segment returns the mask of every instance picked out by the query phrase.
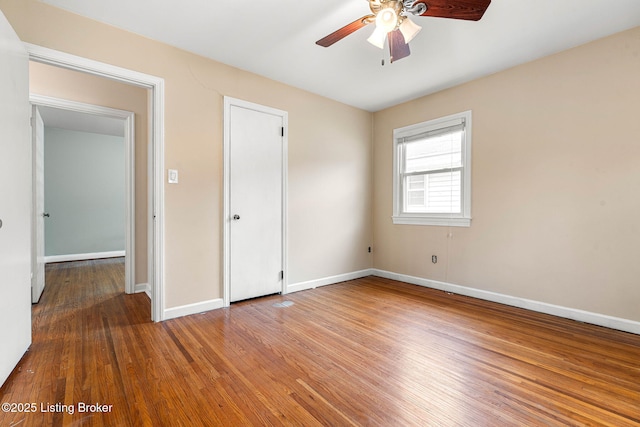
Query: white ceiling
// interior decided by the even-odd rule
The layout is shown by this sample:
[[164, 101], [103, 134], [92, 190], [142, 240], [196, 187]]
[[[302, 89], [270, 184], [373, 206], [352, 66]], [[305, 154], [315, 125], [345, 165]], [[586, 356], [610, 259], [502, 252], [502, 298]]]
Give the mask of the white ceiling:
[[51, 107], [39, 106], [38, 109], [42, 117], [45, 127], [50, 127], [69, 130], [107, 135], [124, 137], [125, 123], [124, 119], [120, 119], [101, 116], [93, 114], [78, 112]]
[[[413, 21], [424, 28], [410, 44], [411, 56], [389, 65], [387, 50], [383, 51], [365, 42], [374, 26], [362, 29], [328, 48], [317, 46], [315, 41], [370, 12], [367, 0], [283, 0], [275, 1], [253, 0], [240, 1], [226, 0], [111, 0], [107, 1], [65, 0], [42, 0], [50, 4], [287, 84], [370, 111], [375, 111], [486, 75], [640, 25], [640, 0], [493, 0], [481, 21], [475, 22], [417, 16]], [[383, 57], [387, 65], [380, 65]]]

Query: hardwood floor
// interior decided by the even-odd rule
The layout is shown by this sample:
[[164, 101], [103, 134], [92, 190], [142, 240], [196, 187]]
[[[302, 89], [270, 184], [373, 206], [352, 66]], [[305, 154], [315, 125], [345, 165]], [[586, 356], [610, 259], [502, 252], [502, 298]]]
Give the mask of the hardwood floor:
[[[47, 270], [47, 287], [39, 304], [33, 306], [33, 346], [0, 391], [1, 403], [35, 403], [35, 413], [0, 412], [1, 426], [85, 425], [132, 426], [237, 426], [242, 425], [349, 426], [368, 425], [391, 426], [605, 425], [616, 426], [640, 426], [640, 336], [634, 335], [383, 279], [371, 277], [284, 296], [274, 296], [238, 303], [229, 308], [153, 324], [146, 294], [123, 295], [124, 266], [121, 260], [51, 264]], [[273, 306], [282, 301], [294, 302], [290, 307]], [[82, 409], [82, 404], [112, 405]]]

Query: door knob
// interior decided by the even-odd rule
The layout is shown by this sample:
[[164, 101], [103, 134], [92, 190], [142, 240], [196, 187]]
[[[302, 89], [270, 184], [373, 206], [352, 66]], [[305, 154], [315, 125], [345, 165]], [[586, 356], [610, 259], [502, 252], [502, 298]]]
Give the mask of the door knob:
[[239, 220], [240, 218], [240, 216], [236, 214], [233, 216], [234, 221], [235, 220]]
[[43, 213], [42, 216], [45, 217], [50, 217], [50, 214], [48, 213]]

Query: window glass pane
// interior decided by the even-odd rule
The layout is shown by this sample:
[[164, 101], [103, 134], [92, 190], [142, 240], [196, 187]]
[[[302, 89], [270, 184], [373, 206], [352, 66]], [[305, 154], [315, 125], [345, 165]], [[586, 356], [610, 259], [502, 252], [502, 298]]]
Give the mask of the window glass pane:
[[[435, 173], [416, 176], [410, 176], [406, 178], [405, 193], [404, 197], [405, 203], [405, 212], [412, 213], [449, 213], [456, 214], [461, 213], [461, 171]], [[417, 181], [424, 183], [422, 188], [417, 188]]]
[[425, 207], [425, 181], [427, 177], [421, 175], [419, 176], [411, 176], [407, 177], [407, 193], [405, 198], [407, 207], [414, 211], [422, 211]]
[[408, 200], [408, 206], [413, 209], [418, 209], [424, 207], [425, 203], [425, 195], [424, 191], [416, 192], [418, 191], [409, 191]]
[[408, 188], [411, 190], [422, 190], [423, 192], [424, 188], [425, 176], [423, 175], [415, 175], [417, 176], [412, 176], [408, 177]]
[[405, 172], [409, 173], [413, 172], [439, 170], [449, 168], [456, 168], [462, 166], [462, 130], [431, 137], [420, 140], [410, 142], [405, 144]]

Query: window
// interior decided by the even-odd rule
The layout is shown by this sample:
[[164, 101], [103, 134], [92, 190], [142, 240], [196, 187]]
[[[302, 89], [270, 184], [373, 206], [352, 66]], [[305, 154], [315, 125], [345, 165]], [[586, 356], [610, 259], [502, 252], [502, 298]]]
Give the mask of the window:
[[394, 130], [394, 209], [393, 220], [394, 224], [439, 225], [452, 226], [470, 226], [471, 178], [471, 110], [463, 113], [453, 115]]

